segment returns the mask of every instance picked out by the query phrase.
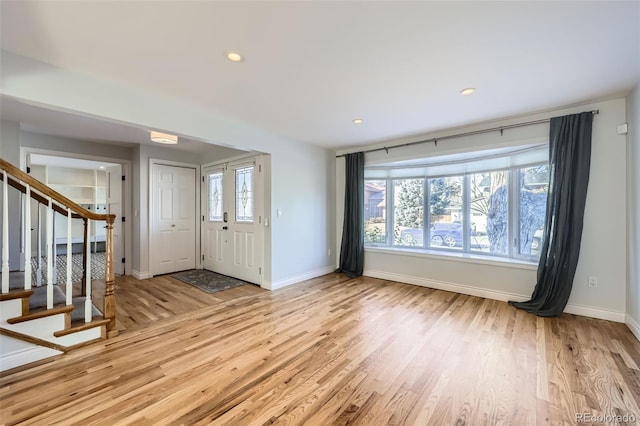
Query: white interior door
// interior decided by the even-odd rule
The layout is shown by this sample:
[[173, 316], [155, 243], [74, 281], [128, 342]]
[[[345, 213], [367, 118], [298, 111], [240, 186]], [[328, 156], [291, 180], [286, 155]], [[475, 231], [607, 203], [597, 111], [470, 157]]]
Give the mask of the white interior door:
[[262, 171], [258, 158], [241, 162], [214, 166], [204, 169], [203, 195], [204, 217], [203, 233], [204, 237], [204, 259], [203, 268], [257, 284], [261, 283], [263, 251], [262, 207]]
[[106, 168], [106, 195], [107, 213], [116, 215], [116, 219], [113, 226], [113, 259], [114, 273], [120, 275], [124, 275], [124, 264], [123, 260], [125, 256], [124, 249], [122, 214], [123, 210], [122, 196], [123, 192], [122, 188], [123, 184], [122, 177], [122, 165], [111, 166]]
[[192, 168], [153, 164], [152, 169], [152, 204], [151, 208], [152, 224], [152, 274], [157, 275], [195, 268], [196, 240], [196, 228], [195, 224], [196, 216], [196, 171]]

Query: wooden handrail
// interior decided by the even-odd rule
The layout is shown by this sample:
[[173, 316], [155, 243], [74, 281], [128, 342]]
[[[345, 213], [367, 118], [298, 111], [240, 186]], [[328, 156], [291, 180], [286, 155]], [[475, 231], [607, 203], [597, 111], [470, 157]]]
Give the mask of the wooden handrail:
[[[38, 180], [29, 175], [0, 157], [0, 170], [5, 170], [15, 178], [27, 184], [32, 188], [55, 201], [59, 204], [70, 208], [80, 217], [98, 221], [107, 220], [107, 216], [112, 216], [115, 221], [115, 215], [99, 214], [92, 212], [52, 189]], [[22, 188], [12, 185], [17, 189], [24, 193], [24, 186], [20, 185]], [[55, 209], [63, 214], [67, 214], [65, 209], [59, 210]], [[42, 203], [40, 198], [31, 196]], [[8, 183], [12, 183], [10, 178]]]
[[[106, 222], [106, 252], [105, 281], [103, 315], [109, 321], [106, 327], [107, 337], [113, 337], [118, 335], [116, 324], [116, 305], [114, 289], [115, 281], [113, 263], [113, 225], [115, 221], [115, 214], [99, 214], [90, 211], [44, 184], [0, 157], [0, 169], [7, 172], [7, 184], [26, 194], [26, 185], [41, 194], [30, 191], [31, 197], [40, 203], [49, 205], [48, 196], [52, 201], [51, 205], [52, 209], [67, 216], [67, 208], [72, 209], [72, 218], [84, 219], [86, 225], [87, 219]], [[4, 175], [0, 173], [0, 182]], [[85, 244], [89, 243], [85, 235]]]

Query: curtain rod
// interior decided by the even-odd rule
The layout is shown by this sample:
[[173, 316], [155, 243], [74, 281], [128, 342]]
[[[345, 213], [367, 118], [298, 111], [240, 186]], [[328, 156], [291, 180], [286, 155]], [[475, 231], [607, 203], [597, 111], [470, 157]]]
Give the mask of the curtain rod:
[[[430, 139], [412, 142], [386, 147], [371, 149], [362, 151], [360, 152], [367, 153], [382, 151], [388, 152], [391, 149], [433, 142], [436, 147], [439, 141], [474, 135], [488, 133], [496, 131], [500, 131], [501, 136], [505, 130], [539, 124], [548, 123], [552, 119], [548, 119], [544, 119], [520, 123], [496, 127], [474, 131], [467, 132], [444, 136], [442, 137], [435, 137]], [[599, 110], [591, 110], [590, 112], [595, 115], [599, 114]], [[336, 158], [345, 157], [347, 154], [336, 155]]]

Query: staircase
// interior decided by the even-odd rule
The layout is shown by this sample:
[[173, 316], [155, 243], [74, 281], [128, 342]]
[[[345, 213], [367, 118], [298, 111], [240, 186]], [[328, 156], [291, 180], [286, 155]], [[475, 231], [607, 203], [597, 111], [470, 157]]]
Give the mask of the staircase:
[[[114, 292], [113, 247], [112, 239], [115, 216], [108, 214], [97, 214], [82, 207], [4, 160], [0, 158], [0, 179], [2, 183], [2, 255], [0, 281], [0, 371], [6, 371], [58, 355], [95, 341], [113, 337], [118, 334], [115, 317], [116, 305]], [[91, 221], [104, 221], [106, 230], [106, 251], [103, 280], [91, 279]], [[84, 232], [82, 239], [83, 255], [81, 281], [73, 282], [72, 245], [78, 238], [72, 234], [73, 221], [82, 221]], [[56, 243], [62, 239], [56, 237], [56, 233], [66, 235], [66, 277], [63, 283], [57, 282]], [[20, 228], [20, 247], [10, 246], [9, 231]], [[55, 229], [54, 215], [63, 215], [66, 220], [66, 229], [61, 232]], [[10, 255], [20, 257], [20, 270], [10, 271]], [[33, 239], [39, 265], [33, 270], [31, 262]], [[32, 221], [32, 212], [37, 212], [37, 219]]]

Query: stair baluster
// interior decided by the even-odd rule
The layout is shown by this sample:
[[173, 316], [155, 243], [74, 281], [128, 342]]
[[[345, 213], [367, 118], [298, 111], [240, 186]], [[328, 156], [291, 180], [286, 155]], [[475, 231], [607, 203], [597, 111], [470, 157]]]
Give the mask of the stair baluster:
[[37, 259], [36, 282], [36, 286], [38, 287], [42, 286], [42, 220], [41, 216], [42, 210], [42, 206], [39, 202], [37, 205], [37, 214]]
[[[85, 310], [85, 322], [91, 322], [92, 318], [92, 312], [91, 289], [91, 243], [86, 243], [86, 252], [85, 279], [86, 287]], [[90, 231], [91, 227], [90, 228], [91, 221], [87, 218], [87, 242], [89, 242], [91, 235]]]
[[24, 221], [25, 225], [24, 234], [24, 257], [25, 261], [24, 266], [24, 290], [30, 290], [32, 286], [32, 275], [31, 255], [32, 257], [31, 248], [31, 190], [30, 185], [26, 184], [25, 187], [25, 206], [24, 211], [25, 217]]
[[72, 212], [70, 208], [67, 208], [67, 253], [66, 260], [67, 258], [66, 271], [66, 304], [71, 306], [72, 302]]
[[2, 206], [3, 212], [2, 231], [3, 229], [2, 252], [2, 278], [1, 287], [2, 293], [9, 293], [9, 241], [8, 210], [8, 180], [6, 171], [3, 171], [3, 202]]
[[46, 273], [47, 287], [46, 291], [47, 297], [47, 309], [53, 309], [53, 259], [53, 215], [52, 200], [49, 196], [46, 213], [46, 264], [47, 275]]

